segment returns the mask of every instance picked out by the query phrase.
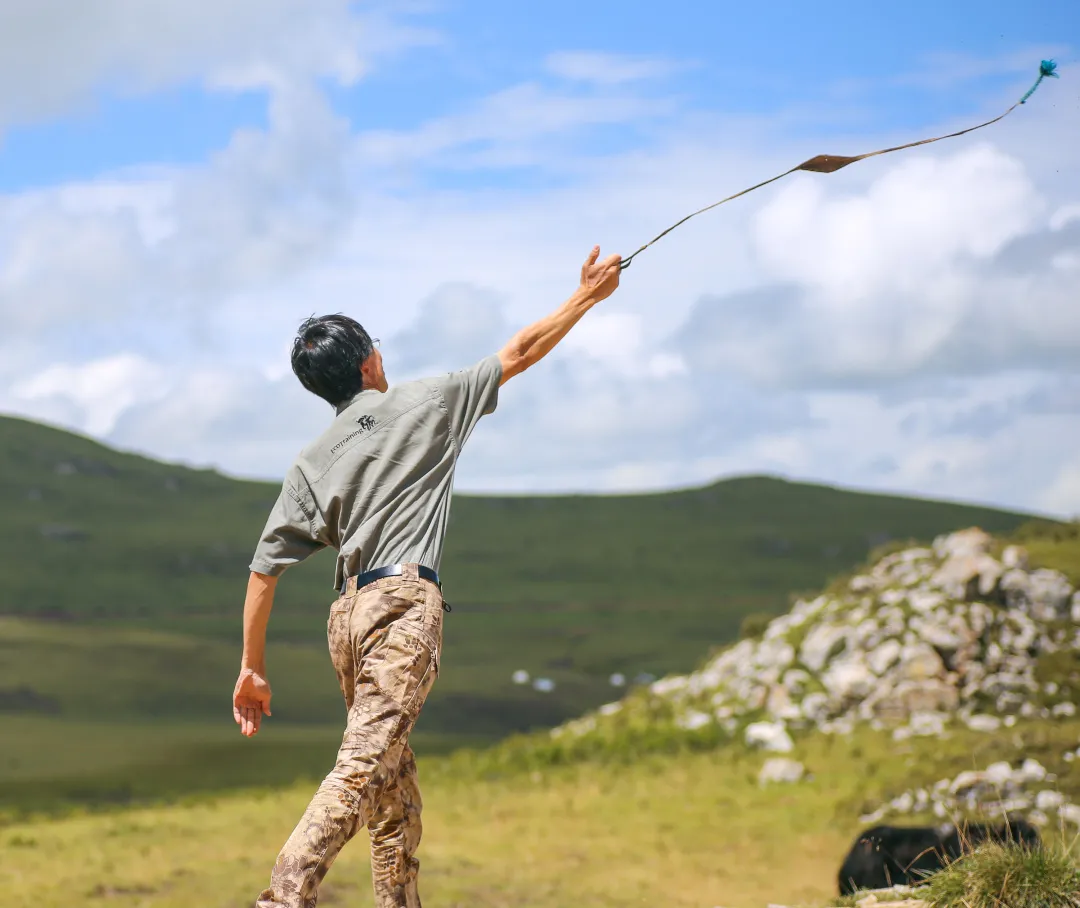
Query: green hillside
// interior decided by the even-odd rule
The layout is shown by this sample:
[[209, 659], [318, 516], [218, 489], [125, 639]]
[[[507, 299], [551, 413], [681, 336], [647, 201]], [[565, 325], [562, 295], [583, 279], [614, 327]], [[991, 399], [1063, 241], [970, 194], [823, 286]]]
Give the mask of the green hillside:
[[[924, 538], [974, 524], [993, 532], [1011, 532], [1027, 517], [992, 509], [853, 492], [753, 476], [677, 493], [619, 496], [457, 497], [443, 571], [453, 612], [447, 615], [444, 672], [421, 726], [430, 733], [491, 737], [561, 721], [616, 696], [607, 678], [690, 670], [710, 647], [734, 638], [747, 614], [786, 611], [790, 592], [818, 588], [888, 539]], [[23, 420], [0, 418], [0, 541], [6, 558], [0, 585], [0, 692], [0, 712], [106, 721], [219, 721], [235, 676], [247, 563], [278, 487], [119, 453], [90, 440]], [[277, 722], [339, 722], [341, 706], [324, 650], [326, 612], [331, 599], [332, 553], [322, 553], [284, 576], [271, 624], [270, 670]], [[555, 690], [545, 693], [510, 682], [517, 668], [554, 680]]]

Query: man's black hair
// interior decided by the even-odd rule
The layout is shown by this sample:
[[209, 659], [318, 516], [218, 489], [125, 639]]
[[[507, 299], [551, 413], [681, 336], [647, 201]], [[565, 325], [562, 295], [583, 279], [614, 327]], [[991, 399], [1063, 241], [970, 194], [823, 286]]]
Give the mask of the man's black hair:
[[300, 326], [294, 342], [291, 357], [292, 369], [304, 387], [335, 407], [353, 397], [364, 388], [360, 366], [373, 352], [373, 343], [365, 329], [353, 319], [341, 314], [307, 318]]

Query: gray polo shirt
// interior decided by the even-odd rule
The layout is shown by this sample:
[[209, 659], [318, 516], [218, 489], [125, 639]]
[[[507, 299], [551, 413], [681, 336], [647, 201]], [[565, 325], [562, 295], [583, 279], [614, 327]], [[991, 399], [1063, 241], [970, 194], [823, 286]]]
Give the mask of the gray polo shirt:
[[441, 560], [457, 459], [480, 417], [495, 411], [502, 372], [498, 357], [493, 355], [462, 371], [396, 385], [384, 393], [366, 389], [337, 409], [337, 416], [325, 432], [301, 452], [287, 472], [280, 495], [270, 515], [249, 568], [253, 572], [275, 576], [326, 546], [338, 550], [334, 587], [339, 590], [345, 578], [374, 568], [401, 563], [419, 563], [438, 571]]

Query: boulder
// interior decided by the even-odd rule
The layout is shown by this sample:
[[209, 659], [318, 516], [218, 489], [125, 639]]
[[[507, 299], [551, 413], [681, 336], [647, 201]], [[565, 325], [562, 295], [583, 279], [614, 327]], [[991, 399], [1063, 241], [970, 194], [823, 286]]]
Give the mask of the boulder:
[[759, 784], [764, 785], [774, 783], [784, 783], [789, 784], [798, 782], [805, 776], [806, 770], [802, 763], [788, 758], [769, 758], [764, 764], [758, 776]]
[[780, 722], [757, 722], [749, 724], [745, 731], [745, 740], [747, 745], [760, 748], [767, 751], [782, 753], [790, 753], [794, 748], [794, 743], [787, 731], [785, 725]]
[[800, 661], [812, 672], [820, 672], [831, 658], [835, 657], [846, 648], [847, 640], [850, 628], [821, 623], [814, 627], [806, 636], [800, 648], [799, 655]]
[[822, 683], [831, 697], [839, 702], [866, 698], [874, 689], [878, 680], [860, 655], [854, 655], [846, 658], [835, 660], [821, 676]]
[[883, 689], [872, 699], [866, 702], [871, 715], [885, 722], [892, 723], [903, 721], [917, 713], [954, 712], [959, 702], [959, 693], [956, 687], [942, 681], [934, 680], [924, 681], [902, 681], [894, 686]]

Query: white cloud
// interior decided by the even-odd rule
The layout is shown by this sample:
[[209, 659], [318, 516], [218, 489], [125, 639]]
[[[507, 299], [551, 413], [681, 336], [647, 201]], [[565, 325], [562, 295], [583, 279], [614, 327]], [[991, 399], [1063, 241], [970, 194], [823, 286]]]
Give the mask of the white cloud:
[[162, 368], [132, 353], [120, 355], [76, 365], [54, 364], [37, 374], [16, 383], [9, 392], [14, 404], [24, 409], [40, 412], [43, 408], [56, 407], [60, 413], [76, 412], [76, 427], [87, 434], [102, 436], [112, 432], [119, 417], [134, 405], [162, 397], [164, 393]]
[[317, 77], [352, 85], [364, 72], [372, 57], [438, 39], [431, 32], [405, 24], [386, 13], [390, 5], [372, 5], [360, 12], [350, 0], [155, 0], [151, 3], [135, 0], [6, 0], [0, 7], [0, 130], [14, 122], [39, 120], [90, 104], [103, 85], [122, 92], [137, 94], [188, 82], [233, 89], [282, 86]]
[[687, 66], [687, 64], [654, 57], [637, 57], [619, 54], [584, 51], [564, 51], [548, 55], [545, 63], [549, 72], [564, 79], [605, 85], [616, 85], [631, 82], [661, 78]]
[[667, 99], [650, 99], [619, 91], [601, 91], [597, 94], [585, 95], [553, 91], [537, 83], [522, 83], [497, 92], [464, 111], [435, 118], [416, 129], [370, 131], [361, 135], [357, 143], [360, 159], [369, 167], [393, 168], [399, 175], [420, 164], [443, 171], [536, 166], [560, 169], [566, 165], [558, 160], [569, 139], [579, 132], [593, 127], [632, 123], [667, 116], [673, 112], [673, 105]]
[[897, 161], [865, 191], [842, 194], [808, 175], [798, 175], [759, 211], [756, 226], [756, 245], [763, 264], [777, 280], [797, 282], [820, 292], [822, 303], [832, 310], [856, 318], [879, 297], [907, 292], [913, 300], [933, 293], [923, 317], [933, 314], [957, 296], [951, 285], [959, 267], [978, 264], [1000, 250], [1004, 244], [1031, 229], [1044, 206], [1021, 163], [984, 144], [935, 156], [918, 155]]
[[1063, 465], [1049, 487], [1042, 492], [1039, 499], [1039, 505], [1048, 513], [1070, 516], [1074, 519], [1080, 519], [1080, 461], [1074, 460]]

